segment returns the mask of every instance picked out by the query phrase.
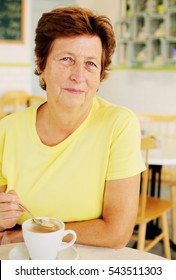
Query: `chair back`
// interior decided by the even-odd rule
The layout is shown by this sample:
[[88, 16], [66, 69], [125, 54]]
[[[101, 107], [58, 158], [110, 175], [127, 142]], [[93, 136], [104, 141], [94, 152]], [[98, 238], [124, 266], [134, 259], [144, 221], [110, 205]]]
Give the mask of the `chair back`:
[[30, 95], [28, 98], [28, 105], [27, 103], [28, 107], [36, 104], [45, 102], [46, 100], [47, 99], [41, 96]]
[[176, 115], [156, 115], [150, 114], [138, 113], [137, 115], [141, 123], [142, 133], [145, 134], [152, 136], [158, 136], [170, 138], [175, 138], [176, 140]]
[[148, 161], [149, 155], [150, 150], [155, 149], [156, 149], [157, 145], [156, 143], [156, 139], [155, 139], [151, 137], [145, 137], [141, 139], [141, 146], [142, 154], [143, 154], [146, 166], [146, 169], [142, 172], [141, 181], [141, 188], [140, 199], [138, 216], [142, 219], [144, 217], [146, 206], [147, 196], [149, 177], [149, 165]]
[[29, 95], [26, 91], [20, 90], [9, 90], [2, 95], [0, 99], [0, 116], [2, 117], [6, 115], [14, 112], [19, 111], [27, 107], [27, 102]]
[[0, 118], [1, 118], [7, 115], [15, 112], [20, 111], [28, 107], [36, 104], [45, 102], [47, 100], [43, 97], [39, 96], [29, 95], [26, 91], [20, 90], [10, 90], [6, 92], [0, 97]]
[[[157, 140], [157, 149], [152, 153], [152, 157], [155, 158], [169, 159], [171, 160], [176, 158], [176, 115], [158, 115], [139, 113], [137, 115], [140, 121], [141, 125], [141, 131], [143, 136], [152, 136], [156, 138]], [[175, 184], [176, 178], [176, 166], [171, 164], [170, 164], [166, 166], [162, 166], [161, 180], [163, 185], [171, 185]]]

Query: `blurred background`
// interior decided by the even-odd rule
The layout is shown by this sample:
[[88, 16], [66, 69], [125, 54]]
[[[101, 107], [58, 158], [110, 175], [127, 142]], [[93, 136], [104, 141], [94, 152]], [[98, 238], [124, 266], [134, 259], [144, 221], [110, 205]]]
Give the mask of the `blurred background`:
[[[42, 0], [0, 0], [0, 96], [8, 90], [24, 90], [33, 95], [45, 96], [45, 94], [38, 85], [38, 78], [33, 74], [34, 70], [34, 35], [37, 22], [43, 12], [48, 11], [59, 6], [74, 5], [78, 5], [89, 8], [106, 15], [110, 18], [113, 24], [117, 40], [117, 49], [113, 59], [112, 70], [107, 80], [102, 83], [98, 93], [99, 95], [116, 104], [127, 106], [137, 112], [142, 112], [164, 114], [176, 114], [176, 108], [175, 104], [176, 98], [176, 90], [175, 51], [176, 38], [173, 31], [176, 21], [176, 5], [175, 1], [169, 0], [132, 0], [130, 1], [124, 0]], [[12, 33], [13, 27], [19, 20], [20, 26], [15, 29], [20, 29], [21, 34], [16, 37], [12, 34], [7, 33], [7, 30]], [[168, 54], [172, 52], [172, 57]]]
[[[35, 66], [34, 47], [35, 30], [38, 21], [42, 14], [55, 8], [70, 5], [77, 5], [91, 9], [110, 18], [113, 25], [117, 44], [108, 79], [102, 82], [99, 90], [97, 94], [102, 97], [113, 103], [131, 108], [135, 113], [166, 115], [176, 115], [176, 4], [176, 0], [0, 0], [0, 118], [9, 113], [16, 111], [39, 101], [45, 100], [45, 93], [39, 86], [38, 78], [34, 73]], [[176, 159], [174, 155], [174, 169], [170, 168], [170, 162], [167, 174], [167, 182], [161, 173], [161, 168], [164, 163], [152, 162], [152, 168], [160, 166], [161, 185], [168, 188], [162, 188], [162, 196], [169, 199], [171, 197], [175, 205], [172, 217], [172, 221], [169, 214], [169, 232], [173, 241], [172, 248], [172, 258], [176, 260]], [[161, 243], [152, 252], [159, 254], [164, 255]], [[161, 134], [151, 133], [156, 137], [159, 144], [161, 141]], [[175, 141], [174, 146], [170, 149], [169, 160], [175, 150]], [[176, 116], [168, 121], [175, 123]], [[13, 100], [12, 108], [10, 108], [9, 100]], [[7, 104], [7, 111], [1, 111]], [[176, 140], [176, 132], [172, 138]], [[166, 120], [162, 116], [161, 120]], [[156, 184], [158, 179], [154, 179]]]

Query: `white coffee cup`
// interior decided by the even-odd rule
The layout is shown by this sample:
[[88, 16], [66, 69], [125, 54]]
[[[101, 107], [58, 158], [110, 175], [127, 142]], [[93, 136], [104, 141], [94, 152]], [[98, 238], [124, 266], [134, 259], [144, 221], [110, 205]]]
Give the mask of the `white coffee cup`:
[[[76, 239], [76, 233], [72, 230], [65, 230], [65, 224], [61, 221], [57, 219], [48, 217], [38, 217], [37, 218], [41, 218], [47, 221], [54, 223], [55, 226], [52, 232], [49, 228], [49, 230], [46, 230], [46, 228], [42, 228], [41, 226], [37, 226], [33, 221], [33, 219], [26, 220], [22, 225], [22, 232], [25, 244], [28, 250], [30, 258], [33, 260], [52, 260], [56, 259], [59, 252], [60, 251], [65, 249], [71, 246], [75, 243]], [[69, 234], [71, 234], [73, 237], [71, 241], [67, 243], [62, 243], [63, 237]]]

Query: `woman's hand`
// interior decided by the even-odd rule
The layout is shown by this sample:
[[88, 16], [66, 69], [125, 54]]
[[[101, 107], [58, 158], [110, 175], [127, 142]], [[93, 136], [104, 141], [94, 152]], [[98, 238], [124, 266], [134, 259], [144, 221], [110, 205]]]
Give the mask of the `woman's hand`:
[[21, 226], [18, 225], [11, 229], [8, 229], [2, 232], [0, 232], [0, 245], [2, 245], [12, 243], [17, 243], [25, 241], [23, 239]]
[[22, 215], [23, 211], [16, 203], [19, 203], [20, 201], [20, 200], [15, 191], [12, 190], [6, 193], [4, 192], [0, 193], [0, 231], [4, 231], [5, 229], [9, 229], [15, 226], [17, 222], [21, 215]]

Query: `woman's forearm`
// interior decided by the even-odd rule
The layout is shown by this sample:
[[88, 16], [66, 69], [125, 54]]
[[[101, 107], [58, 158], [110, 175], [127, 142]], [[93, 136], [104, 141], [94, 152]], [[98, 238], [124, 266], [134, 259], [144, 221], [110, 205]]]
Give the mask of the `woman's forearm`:
[[[128, 242], [130, 238], [132, 233], [132, 229], [127, 231], [124, 226], [122, 224], [117, 227], [117, 225], [108, 223], [101, 219], [94, 219], [96, 220], [92, 220], [80, 222], [66, 223], [66, 229], [70, 229], [74, 230], [77, 234], [77, 238], [76, 243], [84, 245], [99, 246], [115, 248], [121, 248], [125, 246]], [[69, 237], [66, 237], [65, 241], [70, 241]]]

